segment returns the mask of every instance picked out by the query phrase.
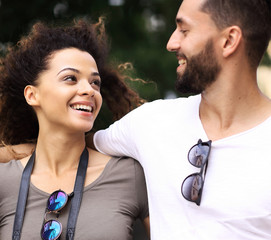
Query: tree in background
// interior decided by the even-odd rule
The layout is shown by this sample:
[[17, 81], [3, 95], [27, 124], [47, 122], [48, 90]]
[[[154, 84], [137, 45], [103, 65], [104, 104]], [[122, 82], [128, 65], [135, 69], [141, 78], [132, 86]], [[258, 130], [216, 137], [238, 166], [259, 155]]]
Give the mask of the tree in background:
[[[52, 22], [61, 22], [70, 21], [74, 18], [87, 16], [90, 17], [95, 21], [103, 14], [106, 18], [106, 28], [111, 41], [111, 60], [116, 66], [121, 63], [130, 62], [133, 64], [135, 70], [131, 72], [131, 77], [136, 78], [141, 78], [149, 83], [143, 83], [140, 81], [131, 82], [131, 85], [139, 92], [140, 96], [149, 101], [159, 98], [164, 98], [173, 97], [178, 95], [174, 90], [174, 84], [176, 77], [175, 70], [177, 66], [177, 62], [173, 55], [167, 52], [166, 47], [167, 42], [171, 34], [175, 27], [175, 17], [181, 0], [73, 0], [0, 0], [0, 48], [5, 49], [9, 43], [16, 43], [19, 39], [21, 35], [26, 33], [32, 24], [38, 20], [42, 20]], [[103, 109], [98, 118], [95, 124], [96, 129], [107, 127], [112, 121], [110, 117], [110, 112], [103, 105]], [[262, 65], [269, 66], [270, 62], [271, 49], [270, 53], [265, 55], [263, 60]], [[270, 70], [265, 69], [266, 78], [269, 78]], [[144, 236], [140, 235], [136, 238], [142, 240]]]
[[23, 1], [13, 0], [0, 0], [0, 45], [5, 47], [8, 42], [16, 43], [22, 34], [26, 33], [31, 25], [38, 20], [51, 21], [69, 21], [74, 18], [87, 16], [96, 21], [100, 15], [106, 16], [106, 28], [111, 40], [111, 59], [113, 63], [117, 64], [125, 62], [131, 62], [135, 68], [133, 77], [138, 77], [151, 83], [144, 84], [137, 82], [132, 85], [139, 91], [141, 96], [149, 101], [159, 98], [163, 98], [172, 90], [175, 79], [175, 69], [177, 62], [172, 55], [167, 53], [166, 48], [167, 41], [174, 27], [174, 20], [180, 1], [172, 0], [68, 0], [64, 1], [56, 0], [27, 0]]
[[[171, 34], [175, 27], [175, 17], [181, 0], [73, 0], [26, 0], [22, 1], [14, 0], [0, 0], [0, 47], [7, 46], [8, 42], [16, 43], [22, 34], [26, 33], [32, 24], [38, 20], [42, 20], [52, 22], [61, 22], [70, 21], [75, 18], [84, 16], [91, 17], [95, 22], [102, 15], [106, 17], [106, 28], [111, 41], [111, 62], [117, 66], [121, 63], [131, 62], [135, 70], [129, 71], [130, 77], [142, 79], [148, 83], [142, 83], [142, 81], [134, 81], [130, 82], [131, 86], [139, 92], [140, 96], [149, 101], [159, 98], [166, 98], [178, 96], [174, 89], [174, 84], [176, 77], [177, 60], [173, 55], [167, 52], [166, 47], [167, 42]], [[270, 59], [267, 53], [263, 60], [263, 65], [270, 66]], [[107, 119], [108, 111], [105, 109], [100, 118]], [[109, 121], [98, 127], [103, 127], [111, 122]]]
[[[167, 52], [166, 45], [171, 33], [175, 27], [175, 16], [181, 1], [171, 0], [63, 0], [26, 0], [22, 1], [14, 0], [0, 0], [0, 48], [5, 49], [9, 43], [13, 44], [17, 42], [21, 35], [25, 34], [36, 21], [40, 20], [48, 22], [66, 22], [79, 17], [89, 17], [96, 22], [101, 15], [105, 16], [106, 22], [106, 29], [111, 41], [111, 62], [117, 66], [121, 63], [130, 62], [133, 67], [132, 71], [125, 72], [133, 78], [138, 78], [143, 79], [146, 83], [142, 81], [128, 81], [132, 87], [138, 91], [141, 97], [149, 101], [159, 98], [163, 98], [177, 94], [174, 91], [174, 84], [176, 77], [175, 70], [177, 66], [177, 62], [173, 55]], [[104, 121], [97, 121], [96, 128], [102, 128], [111, 123], [108, 110], [104, 106], [99, 118]]]

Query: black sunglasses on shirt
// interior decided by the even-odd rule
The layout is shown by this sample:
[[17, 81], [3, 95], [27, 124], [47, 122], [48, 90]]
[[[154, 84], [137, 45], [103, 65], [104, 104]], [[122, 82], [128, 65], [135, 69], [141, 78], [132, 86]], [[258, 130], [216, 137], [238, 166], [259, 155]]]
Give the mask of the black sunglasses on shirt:
[[208, 164], [208, 158], [210, 153], [211, 147], [211, 140], [204, 142], [203, 143], [201, 139], [199, 139], [197, 144], [193, 146], [192, 146], [188, 153], [188, 159], [189, 163], [198, 168], [200, 168], [200, 172], [198, 172], [191, 174], [185, 178], [182, 184], [181, 191], [184, 198], [189, 201], [194, 202], [199, 206], [200, 205], [203, 188], [204, 183], [204, 179], [205, 177]]

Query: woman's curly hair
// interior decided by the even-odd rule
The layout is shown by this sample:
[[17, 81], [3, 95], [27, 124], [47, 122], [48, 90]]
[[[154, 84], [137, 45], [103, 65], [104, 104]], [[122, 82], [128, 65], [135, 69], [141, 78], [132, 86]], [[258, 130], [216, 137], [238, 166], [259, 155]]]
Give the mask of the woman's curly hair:
[[8, 49], [6, 56], [1, 59], [0, 66], [0, 138], [4, 144], [19, 144], [37, 140], [39, 128], [37, 117], [32, 107], [28, 105], [24, 97], [24, 88], [28, 85], [37, 85], [37, 79], [40, 73], [48, 69], [48, 61], [52, 53], [58, 50], [73, 47], [89, 53], [95, 59], [102, 81], [101, 94], [113, 116], [113, 120], [117, 120], [142, 103], [142, 99], [138, 95], [126, 85], [122, 76], [107, 63], [108, 51], [107, 37], [105, 32], [103, 19], [101, 17], [98, 23], [92, 23], [88, 20], [84, 19], [77, 20], [68, 25], [62, 26], [50, 26], [40, 22], [34, 24], [29, 34], [21, 39], [16, 45]]

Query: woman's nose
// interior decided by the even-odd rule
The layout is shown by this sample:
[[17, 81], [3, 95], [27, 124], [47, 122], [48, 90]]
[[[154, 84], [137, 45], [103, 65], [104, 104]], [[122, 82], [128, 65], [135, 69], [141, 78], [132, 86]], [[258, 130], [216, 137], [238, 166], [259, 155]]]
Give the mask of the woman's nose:
[[86, 95], [93, 96], [95, 95], [95, 91], [92, 86], [89, 82], [88, 80], [82, 80], [79, 85], [79, 87], [78, 91], [79, 95]]

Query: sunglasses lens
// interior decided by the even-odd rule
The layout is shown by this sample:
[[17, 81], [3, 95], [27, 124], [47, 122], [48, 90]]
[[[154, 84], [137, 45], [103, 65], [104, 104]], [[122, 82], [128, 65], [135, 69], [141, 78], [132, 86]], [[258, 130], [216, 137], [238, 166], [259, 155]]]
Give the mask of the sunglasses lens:
[[54, 220], [48, 220], [44, 225], [41, 231], [41, 238], [44, 240], [54, 240], [58, 238], [61, 234], [62, 230], [62, 226], [61, 225], [58, 221]]
[[189, 175], [183, 182], [182, 187], [182, 193], [185, 199], [186, 199], [190, 201], [195, 202], [199, 205], [199, 203], [200, 201], [203, 183], [203, 179], [202, 179], [201, 175], [197, 174], [191, 174], [193, 175]]
[[208, 157], [210, 147], [207, 145], [198, 144], [191, 148], [188, 154], [188, 159], [193, 166], [199, 167], [203, 166], [206, 161]]
[[55, 192], [51, 194], [48, 200], [47, 206], [48, 210], [53, 211], [57, 211], [64, 207], [68, 199], [68, 197], [66, 193], [62, 191], [58, 190], [60, 191], [55, 191]]

